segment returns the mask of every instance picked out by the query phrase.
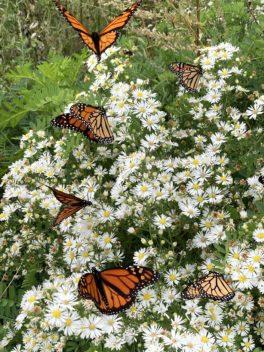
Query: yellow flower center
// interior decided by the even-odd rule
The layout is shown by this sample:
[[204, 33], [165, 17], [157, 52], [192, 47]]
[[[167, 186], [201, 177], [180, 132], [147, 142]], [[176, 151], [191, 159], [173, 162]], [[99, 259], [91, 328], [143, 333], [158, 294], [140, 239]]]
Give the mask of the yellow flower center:
[[165, 218], [161, 218], [159, 221], [160, 224], [163, 225], [166, 223], [166, 219]]
[[146, 192], [148, 190], [148, 186], [144, 185], [143, 186], [142, 185], [140, 189], [142, 192]]
[[30, 303], [32, 303], [36, 301], [36, 296], [32, 296], [30, 297], [29, 297], [27, 301]]
[[144, 293], [143, 298], [145, 299], [143, 300], [147, 300], [146, 301], [151, 299], [152, 297], [150, 293]]
[[71, 326], [72, 324], [72, 320], [68, 318], [67, 320], [66, 318], [65, 325], [67, 326]]
[[169, 278], [171, 281], [175, 281], [177, 278], [176, 274], [170, 274]]
[[264, 239], [264, 232], [261, 232], [257, 234], [257, 238], [262, 239]]
[[202, 336], [201, 340], [203, 343], [207, 343], [209, 340], [207, 336]]
[[197, 159], [193, 159], [192, 162], [193, 165], [199, 165], [199, 160]]
[[138, 253], [138, 259], [143, 259], [145, 255], [143, 254], [145, 253]]
[[254, 266], [253, 265], [249, 265], [248, 268], [249, 273], [250, 272], [254, 272], [255, 270], [254, 271]]
[[255, 255], [253, 258], [254, 261], [256, 262], [260, 262], [260, 258], [261, 259], [259, 255]]
[[103, 212], [103, 216], [106, 218], [108, 218], [110, 215], [111, 214], [110, 211], [107, 210]]
[[96, 329], [96, 325], [92, 323], [92, 324], [89, 325], [89, 329], [91, 330], [95, 330]]
[[111, 243], [111, 237], [107, 236], [104, 240], [105, 243], [107, 244]]
[[209, 271], [213, 269], [213, 265], [210, 263], [208, 263], [207, 266], [207, 268]]
[[247, 278], [246, 277], [245, 275], [241, 274], [239, 277], [239, 281], [243, 283], [244, 282], [245, 282]]
[[210, 229], [212, 226], [213, 225], [209, 222], [205, 222], [205, 224], [204, 224], [206, 228]]
[[203, 202], [204, 198], [202, 196], [198, 196], [197, 199], [196, 199], [198, 203], [199, 203]]
[[55, 318], [60, 318], [61, 316], [61, 311], [57, 308], [52, 311], [52, 316]]

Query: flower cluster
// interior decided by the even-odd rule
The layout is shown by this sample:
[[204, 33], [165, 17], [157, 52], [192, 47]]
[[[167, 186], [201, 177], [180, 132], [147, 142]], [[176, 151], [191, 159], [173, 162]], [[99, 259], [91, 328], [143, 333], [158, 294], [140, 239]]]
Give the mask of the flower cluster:
[[[138, 79], [134, 82], [128, 79], [129, 61], [114, 57], [116, 49], [109, 49], [98, 65], [94, 56], [90, 57], [87, 64], [91, 77], [86, 92], [81, 92], [75, 99], [83, 103], [94, 101], [104, 103], [115, 137], [114, 144], [107, 146], [93, 145], [71, 131], [57, 132], [51, 135], [43, 131], [29, 131], [21, 140], [22, 158], [10, 166], [10, 171], [1, 179], [4, 190], [0, 216], [2, 235], [0, 241], [0, 264], [6, 272], [15, 272], [17, 281], [29, 277], [32, 267], [43, 279], [38, 286], [33, 286], [24, 294], [14, 328], [22, 332], [22, 342], [12, 351], [61, 351], [73, 339], [117, 351], [132, 345], [139, 350], [149, 352], [177, 350], [189, 352], [222, 351], [251, 351], [260, 343], [264, 343], [262, 314], [264, 289], [263, 280], [264, 246], [263, 213], [254, 211], [263, 196], [263, 185], [256, 180], [263, 171], [259, 165], [243, 178], [236, 175], [242, 167], [236, 161], [244, 157], [244, 143], [250, 144], [263, 133], [257, 122], [263, 112], [264, 100], [261, 95], [239, 110], [230, 96], [247, 99], [247, 91], [240, 85], [245, 75], [239, 67], [238, 49], [229, 44], [223, 43], [217, 46], [203, 49], [200, 61], [204, 73], [199, 94], [192, 96], [181, 89], [175, 99], [179, 100], [179, 110], [169, 117], [161, 108], [157, 95], [145, 87], [149, 82]], [[82, 274], [95, 267], [101, 271], [110, 264], [125, 265], [133, 260], [134, 264], [152, 267], [162, 274], [158, 283], [139, 291], [136, 301], [126, 312], [116, 316], [101, 315], [91, 300], [80, 300], [77, 293], [77, 284]], [[227, 304], [204, 300], [184, 301], [180, 293], [188, 280], [194, 281], [209, 270], [218, 270], [228, 274], [231, 284], [237, 291], [235, 298]], [[47, 186], [88, 199], [93, 203], [51, 230], [50, 226], [61, 205]], [[6, 346], [13, 337], [11, 324], [6, 327], [6, 337], [0, 344], [0, 348]], [[99, 98], [103, 87], [104, 98]]]

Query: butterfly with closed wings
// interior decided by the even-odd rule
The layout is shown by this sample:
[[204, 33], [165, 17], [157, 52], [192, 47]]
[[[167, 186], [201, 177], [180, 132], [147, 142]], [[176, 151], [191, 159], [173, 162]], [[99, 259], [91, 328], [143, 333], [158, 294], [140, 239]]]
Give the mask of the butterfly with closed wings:
[[129, 20], [140, 5], [143, 0], [138, 0], [131, 6], [125, 10], [111, 22], [99, 33], [95, 32], [91, 32], [87, 29], [57, 0], [54, 1], [58, 9], [68, 22], [79, 34], [85, 45], [97, 55], [98, 61], [100, 61], [102, 53], [104, 53], [106, 49], [113, 45], [117, 40], [120, 34], [117, 30], [123, 29]]
[[47, 186], [53, 193], [57, 200], [66, 206], [61, 210], [59, 212], [53, 222], [53, 226], [55, 226], [59, 224], [64, 220], [77, 212], [85, 207], [89, 205], [92, 205], [92, 202], [84, 200], [73, 195], [65, 193], [54, 188]]
[[199, 66], [188, 64], [181, 62], [177, 63], [174, 63], [170, 65], [170, 70], [177, 75], [180, 79], [180, 84], [186, 89], [190, 92], [196, 92], [201, 77], [203, 73], [202, 68]]
[[202, 298], [208, 298], [212, 299], [216, 301], [229, 301], [235, 296], [235, 292], [233, 290], [225, 280], [222, 274], [218, 273], [214, 271], [210, 271], [207, 275], [202, 277], [195, 283], [190, 284], [184, 289], [183, 294], [183, 298], [187, 299]]
[[78, 291], [81, 297], [83, 298], [92, 300], [100, 311], [105, 314], [115, 314], [124, 310], [131, 306], [135, 299], [137, 291], [138, 291], [154, 283], [159, 277], [159, 273], [147, 267], [133, 266], [126, 268], [120, 267], [108, 269], [101, 271], [99, 271], [93, 268], [91, 273], [84, 274], [80, 279], [78, 285]]
[[108, 121], [105, 110], [101, 107], [97, 107], [90, 105], [78, 103], [71, 106], [70, 112], [58, 116], [51, 121], [51, 125], [62, 129], [67, 128], [83, 134], [87, 139], [93, 142], [98, 143], [107, 144], [112, 143], [114, 139], [113, 134]]

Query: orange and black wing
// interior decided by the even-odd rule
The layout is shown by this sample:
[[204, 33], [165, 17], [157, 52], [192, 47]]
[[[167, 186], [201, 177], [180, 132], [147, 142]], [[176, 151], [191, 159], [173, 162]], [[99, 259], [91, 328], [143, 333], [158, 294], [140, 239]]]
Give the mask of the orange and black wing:
[[202, 297], [201, 290], [199, 286], [195, 284], [190, 284], [183, 290], [182, 295], [184, 299], [191, 299], [200, 298]]
[[197, 86], [198, 88], [199, 81], [203, 73], [201, 68], [202, 67], [193, 65], [180, 62], [178, 63], [174, 63], [170, 65], [170, 70], [177, 75], [180, 79], [180, 84], [189, 91], [193, 92], [197, 91]]
[[118, 30], [124, 28], [126, 24], [127, 24], [129, 20], [140, 5], [142, 1], [143, 0], [139, 0], [136, 2], [130, 7], [123, 11], [123, 13], [118, 16], [103, 29], [99, 34], [99, 45], [100, 55], [108, 48], [114, 44], [117, 40], [119, 36]]
[[97, 107], [85, 104], [74, 104], [71, 108], [71, 112], [76, 116], [89, 128], [90, 132], [89, 136], [90, 140], [94, 141], [94, 142], [107, 144], [112, 143], [114, 139], [113, 134], [108, 121], [105, 110], [101, 107]]
[[67, 128], [83, 134], [87, 137], [87, 132], [89, 131], [89, 127], [85, 124], [83, 122], [77, 115], [65, 113], [67, 114], [64, 114], [60, 115], [51, 121], [51, 125], [55, 127], [58, 127], [62, 129]]
[[150, 285], [155, 282], [159, 278], [159, 274], [151, 269], [149, 268], [132, 266], [127, 268], [114, 268], [105, 270], [100, 273], [100, 277], [105, 294], [107, 302], [107, 309], [106, 311], [100, 308], [101, 312], [108, 314], [114, 314], [118, 312], [122, 311], [128, 308], [133, 302], [136, 296], [137, 291], [145, 287]]
[[89, 201], [83, 200], [73, 195], [65, 193], [54, 188], [47, 186], [51, 189], [53, 193], [57, 200], [61, 202], [62, 204], [67, 205], [66, 207], [59, 211], [58, 215], [56, 217], [53, 222], [53, 226], [55, 226], [59, 224], [65, 219], [69, 217], [88, 205], [92, 205], [93, 204]]
[[110, 303], [112, 299], [118, 301], [118, 305], [122, 305], [123, 309], [125, 307], [127, 308], [132, 303], [132, 299], [129, 297], [124, 298], [124, 297], [118, 295], [109, 288], [105, 286], [103, 287], [100, 281], [98, 285], [98, 278], [96, 281], [95, 275], [92, 273], [83, 274], [78, 284], [78, 289], [79, 295], [83, 298], [92, 300], [100, 311], [105, 314], [114, 314], [116, 311], [110, 311], [108, 301], [109, 298]]
[[143, 267], [137, 267], [133, 266], [128, 268], [113, 268], [104, 270], [99, 272], [93, 268], [93, 274], [88, 273], [82, 276], [78, 286], [78, 290], [81, 296], [93, 300], [100, 311], [105, 314], [115, 314], [128, 308], [134, 301], [137, 291], [155, 282], [158, 278], [159, 274], [151, 269]]
[[92, 113], [89, 123], [92, 131], [97, 141], [97, 142], [107, 144], [112, 143], [114, 139], [113, 134], [108, 121], [105, 111], [102, 109], [99, 111], [95, 111], [97, 112]]
[[60, 211], [59, 212], [55, 219], [54, 219], [52, 227], [53, 226], [55, 226], [61, 223], [62, 221], [71, 216], [86, 206], [86, 204], [81, 204], [83, 205], [73, 206], [68, 206], [64, 208]]
[[98, 143], [98, 140], [89, 126], [85, 123], [83, 121], [79, 116], [79, 115], [68, 114], [64, 114], [57, 117], [51, 121], [51, 125], [63, 129], [65, 128], [70, 129], [83, 134], [85, 137], [91, 141]]
[[52, 191], [57, 200], [64, 204], [72, 206], [77, 206], [83, 203], [84, 201], [86, 204], [86, 201], [73, 195], [65, 193], [54, 188], [48, 186]]
[[210, 298], [210, 299], [222, 301], [228, 301], [232, 299], [235, 295], [235, 293], [233, 290], [225, 280], [222, 274], [212, 271], [210, 271], [209, 274], [201, 278], [197, 283], [197, 284], [200, 288], [202, 293], [202, 297]]
[[91, 34], [75, 17], [62, 5], [60, 3], [58, 0], [54, 0], [57, 7], [60, 12], [68, 22], [79, 34], [81, 38], [87, 47], [92, 50], [95, 54], [98, 54], [97, 51], [94, 41]]

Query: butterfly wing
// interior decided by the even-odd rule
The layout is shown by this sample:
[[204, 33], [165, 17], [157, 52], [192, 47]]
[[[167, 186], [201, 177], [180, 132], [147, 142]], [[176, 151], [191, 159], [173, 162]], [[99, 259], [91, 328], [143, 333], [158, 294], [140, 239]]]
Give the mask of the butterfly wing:
[[114, 44], [117, 40], [120, 34], [116, 31], [123, 28], [124, 28], [126, 24], [127, 24], [129, 20], [140, 5], [142, 1], [143, 0], [139, 0], [136, 2], [130, 7], [125, 10], [104, 28], [99, 34], [99, 43], [100, 55], [108, 48]]
[[92, 141], [98, 143], [102, 143], [107, 144], [113, 142], [114, 139], [113, 134], [108, 121], [105, 110], [101, 107], [96, 107], [91, 105], [83, 104], [74, 104], [70, 109], [71, 113], [75, 115], [84, 124], [88, 127], [89, 131], [86, 132], [86, 137]]
[[139, 0], [136, 2], [130, 7], [125, 10], [104, 28], [99, 34], [101, 36], [110, 32], [115, 31], [119, 29], [122, 29], [127, 24], [129, 20], [140, 5], [142, 1], [143, 0]]
[[140, 267], [132, 266], [127, 268], [114, 268], [105, 270], [100, 273], [100, 277], [107, 301], [107, 310], [105, 311], [98, 307], [103, 313], [110, 314], [114, 314], [118, 312], [122, 311], [128, 308], [134, 301], [137, 291], [145, 287], [150, 285], [155, 282], [159, 278], [159, 274], [151, 269], [144, 267]]
[[114, 139], [113, 134], [108, 121], [105, 111], [102, 109], [99, 111], [97, 111], [92, 114], [89, 122], [94, 135], [98, 142], [106, 144], [112, 143]]
[[202, 297], [211, 298], [209, 299], [224, 301], [228, 301], [232, 299], [235, 295], [235, 293], [225, 280], [223, 276], [219, 273], [210, 270], [209, 274], [201, 278], [197, 283], [197, 284], [200, 288], [202, 291]]
[[89, 201], [83, 200], [73, 195], [65, 193], [54, 188], [48, 186], [53, 192], [53, 193], [57, 200], [64, 204], [69, 205], [67, 206], [61, 210], [59, 212], [53, 222], [53, 226], [55, 226], [59, 224], [65, 219], [69, 217], [88, 205], [92, 205], [93, 204]]
[[85, 45], [90, 49], [96, 54], [97, 54], [97, 52], [96, 47], [91, 34], [72, 14], [62, 5], [60, 3], [58, 0], [54, 0], [57, 7], [60, 12], [68, 22], [79, 34]]
[[65, 114], [64, 114], [57, 117], [51, 121], [51, 125], [56, 127], [63, 128], [61, 129], [67, 128], [83, 134], [88, 140], [98, 143], [98, 140], [91, 129], [87, 124], [83, 122], [79, 115]]
[[57, 200], [64, 204], [72, 206], [76, 206], [87, 203], [86, 201], [79, 198], [73, 195], [65, 193], [54, 188], [48, 186], [52, 191]]
[[184, 299], [191, 299], [200, 298], [202, 297], [201, 292], [201, 291], [200, 287], [195, 284], [190, 284], [183, 290], [182, 295]]
[[86, 206], [84, 205], [80, 205], [78, 206], [69, 206], [62, 209], [58, 214], [54, 220], [52, 226], [55, 226], [61, 223], [62, 221], [71, 216]]
[[51, 125], [55, 127], [58, 127], [63, 129], [66, 128], [73, 130], [77, 132], [83, 133], [85, 136], [87, 133], [87, 132], [89, 129], [77, 115], [70, 114], [66, 113], [68, 114], [64, 114], [60, 115], [51, 121]]
[[197, 89], [199, 82], [200, 79], [202, 75], [202, 68], [199, 66], [197, 66], [180, 62], [181, 63], [174, 63], [170, 65], [170, 70], [178, 76], [180, 77], [180, 84], [189, 91], [194, 93]]

